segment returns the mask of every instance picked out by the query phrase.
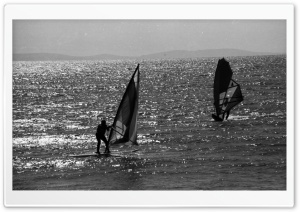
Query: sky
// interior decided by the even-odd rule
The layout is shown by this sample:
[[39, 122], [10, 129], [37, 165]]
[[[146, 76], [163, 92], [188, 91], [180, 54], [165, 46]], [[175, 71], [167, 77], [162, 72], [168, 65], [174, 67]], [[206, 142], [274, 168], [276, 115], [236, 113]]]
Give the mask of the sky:
[[187, 50], [192, 51], [210, 49], [225, 49], [223, 48], [238, 49], [259, 52], [286, 53], [286, 24], [285, 20], [13, 20], [13, 53], [55, 53], [76, 56], [90, 56], [100, 54], [110, 54], [124, 56], [138, 56], [166, 51], [179, 50]]

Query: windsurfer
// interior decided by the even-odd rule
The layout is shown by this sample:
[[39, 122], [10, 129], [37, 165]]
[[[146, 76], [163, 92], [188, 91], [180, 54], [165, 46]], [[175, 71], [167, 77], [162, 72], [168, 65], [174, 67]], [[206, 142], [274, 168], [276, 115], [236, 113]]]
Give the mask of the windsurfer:
[[98, 143], [97, 144], [97, 149], [96, 153], [100, 154], [99, 148], [100, 150], [101, 139], [105, 144], [106, 148], [105, 149], [105, 153], [110, 153], [109, 146], [109, 144], [107, 140], [105, 135], [106, 131], [110, 129], [112, 127], [106, 125], [106, 121], [102, 119], [101, 124], [98, 125], [96, 134], [96, 138]]
[[230, 110], [236, 106], [238, 104], [243, 101], [243, 98], [241, 90], [240, 85], [233, 80], [232, 77], [233, 73], [230, 66], [228, 62], [223, 58], [224, 59], [219, 60], [217, 66], [216, 73], [215, 71], [214, 86], [213, 92], [214, 96], [214, 105], [216, 112], [216, 114], [212, 114], [212, 118], [216, 121], [223, 121], [225, 117], [226, 121], [229, 118]]
[[230, 112], [230, 111], [229, 109], [226, 113], [226, 121], [228, 119]]

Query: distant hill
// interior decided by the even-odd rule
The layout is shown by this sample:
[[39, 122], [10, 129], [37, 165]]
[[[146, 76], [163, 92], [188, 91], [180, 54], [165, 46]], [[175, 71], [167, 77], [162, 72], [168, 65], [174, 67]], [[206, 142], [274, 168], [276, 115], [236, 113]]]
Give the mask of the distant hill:
[[173, 59], [196, 58], [220, 57], [239, 56], [251, 56], [268, 55], [272, 55], [283, 54], [281, 53], [259, 52], [254, 52], [242, 50], [234, 49], [209, 49], [205, 50], [191, 51], [180, 50], [170, 51], [144, 55], [137, 57], [130, 57], [113, 55], [107, 54], [103, 54], [91, 56], [84, 56], [84, 57], [64, 55], [60, 54], [44, 53], [17, 54], [13, 54], [13, 61], [50, 61], [73, 60], [108, 60], [131, 59]]
[[60, 54], [42, 53], [29, 53], [27, 54], [13, 54], [13, 61], [48, 61], [65, 60], [75, 60], [76, 58], [76, 57], [65, 55]]
[[72, 56], [60, 54], [44, 53], [31, 53], [29, 54], [13, 54], [13, 61], [54, 61], [73, 60], [110, 60], [125, 59], [129, 59], [129, 57], [118, 56], [114, 55], [104, 54], [100, 55], [88, 56], [83, 57], [77, 56]]
[[248, 56], [269, 55], [274, 55], [274, 53], [262, 52], [254, 52], [242, 50], [234, 49], [206, 49], [208, 50], [188, 51], [181, 50], [164, 52], [153, 54], [145, 55], [141, 56], [141, 58], [150, 59], [162, 59], [181, 58], [198, 58], [219, 57], [240, 56]]

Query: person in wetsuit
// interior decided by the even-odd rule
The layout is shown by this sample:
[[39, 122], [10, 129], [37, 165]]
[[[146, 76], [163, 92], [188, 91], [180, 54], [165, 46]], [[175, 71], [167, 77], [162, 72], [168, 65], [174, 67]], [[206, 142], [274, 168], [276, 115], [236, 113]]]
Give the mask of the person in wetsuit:
[[[225, 116], [226, 120], [228, 119], [230, 112], [230, 110], [226, 110], [228, 111], [222, 113], [222, 117], [220, 117], [221, 113], [219, 113], [219, 115], [217, 110], [217, 115], [213, 114], [212, 113], [212, 118], [216, 121], [223, 121]], [[224, 103], [223, 103], [225, 107], [227, 106], [228, 102], [228, 98], [225, 98], [224, 101]], [[219, 107], [215, 102], [215, 107], [217, 108]], [[225, 115], [226, 113], [226, 117]]]
[[[230, 111], [229, 109], [226, 113], [226, 121], [228, 119], [230, 112]], [[224, 112], [224, 114], [225, 114], [225, 113]]]
[[105, 150], [104, 154], [105, 153], [110, 153], [109, 146], [109, 144], [107, 140], [105, 135], [106, 131], [110, 129], [112, 127], [106, 125], [106, 121], [102, 119], [101, 124], [98, 125], [96, 134], [96, 138], [98, 143], [97, 144], [97, 149], [96, 153], [100, 154], [99, 148], [100, 149], [101, 140], [104, 141], [106, 147]]
[[[225, 112], [223, 114], [223, 121], [224, 119], [225, 114], [226, 112], [226, 121], [228, 119], [230, 112], [230, 110], [228, 110]], [[224, 102], [224, 106], [226, 106], [227, 108], [228, 102], [228, 98], [225, 98]]]

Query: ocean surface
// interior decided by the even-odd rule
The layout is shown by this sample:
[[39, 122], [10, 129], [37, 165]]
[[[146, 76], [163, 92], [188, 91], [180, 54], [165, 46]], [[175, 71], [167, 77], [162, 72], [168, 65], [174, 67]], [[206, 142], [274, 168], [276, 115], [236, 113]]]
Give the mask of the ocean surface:
[[[286, 56], [278, 56], [228, 57], [233, 73], [233, 79], [241, 85], [244, 101], [232, 110], [229, 119], [223, 122], [214, 122], [210, 115], [214, 113], [213, 100], [213, 82], [218, 58], [170, 60], [116, 61], [71, 61], [13, 62], [13, 190], [286, 190]], [[138, 146], [126, 145], [111, 146], [112, 156], [74, 158], [69, 155], [76, 154], [91, 153], [96, 150], [96, 141], [95, 134], [97, 125], [100, 121], [97, 116], [106, 117], [108, 124], [112, 124], [118, 106], [127, 85], [138, 63], [140, 63], [140, 85], [138, 119]], [[104, 145], [99, 150], [104, 152]]]

